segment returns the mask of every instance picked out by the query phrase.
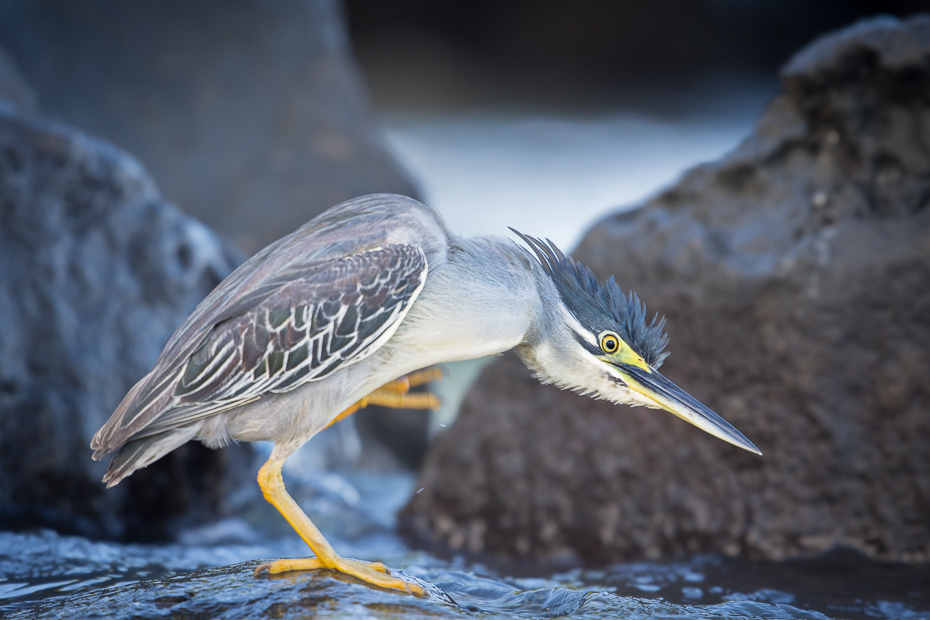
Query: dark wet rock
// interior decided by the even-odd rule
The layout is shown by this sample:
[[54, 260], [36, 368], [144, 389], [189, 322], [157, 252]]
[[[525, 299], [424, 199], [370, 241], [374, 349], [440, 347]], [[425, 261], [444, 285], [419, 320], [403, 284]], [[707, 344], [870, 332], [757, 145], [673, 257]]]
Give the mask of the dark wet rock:
[[142, 540], [159, 539], [179, 528], [224, 514], [236, 502], [234, 491], [254, 482], [250, 447], [240, 446], [214, 451], [190, 443], [108, 492], [100, 482], [107, 463], [90, 461], [89, 441], [131, 386], [150, 369], [170, 334], [241, 258], [206, 227], [163, 200], [151, 179], [136, 160], [111, 146], [65, 126], [42, 120], [4, 102], [0, 104], [0, 413], [0, 529], [45, 526], [89, 536]]
[[[919, 617], [921, 601], [908, 600], [899, 587], [890, 589], [897, 595], [882, 600], [880, 605], [861, 603], [861, 591], [853, 604], [849, 592], [840, 590], [839, 600], [826, 596], [814, 601], [800, 600], [790, 593], [769, 588], [743, 592], [715, 586], [706, 596], [695, 583], [707, 587], [706, 577], [717, 580], [727, 565], [711, 558], [677, 565], [642, 564], [620, 568], [608, 575], [603, 571], [575, 572], [550, 578], [502, 579], [483, 570], [481, 574], [461, 569], [415, 566], [416, 577], [400, 572], [407, 580], [417, 579], [428, 593], [424, 598], [368, 587], [343, 574], [321, 571], [254, 577], [255, 561], [182, 573], [159, 566], [160, 554], [156, 554], [151, 564], [122, 568], [118, 558], [99, 572], [77, 572], [29, 580], [10, 573], [10, 582], [0, 584], [0, 614], [5, 618], [50, 619], [95, 618], [143, 620], [150, 618], [207, 618], [211, 620], [250, 618], [440, 618], [527, 619], [568, 617], [583, 620], [610, 618], [642, 619], [660, 617], [719, 618], [828, 619], [817, 608], [876, 618]], [[897, 573], [918, 586], [926, 582], [925, 574], [911, 570]], [[793, 583], [802, 590], [810, 590], [809, 582]], [[856, 577], [882, 575], [873, 570], [865, 575], [855, 570]], [[731, 580], [747, 585], [757, 580], [736, 578]], [[28, 590], [12, 601], [19, 589]], [[0, 550], [0, 572], [5, 568]], [[878, 588], [885, 595], [889, 588]]]
[[252, 571], [261, 558], [298, 556], [307, 550], [300, 541], [221, 546], [151, 545], [94, 542], [45, 531], [25, 534], [0, 532], [0, 618], [202, 618], [305, 617], [476, 618], [575, 618], [579, 620], [669, 617], [730, 619], [761, 618], [824, 618], [842, 610], [842, 617], [892, 619], [925, 617], [929, 606], [930, 565], [916, 566], [872, 562], [855, 553], [839, 552], [808, 560], [764, 562], [704, 555], [676, 562], [641, 562], [613, 565], [607, 570], [577, 568], [549, 576], [538, 570], [535, 577], [502, 577], [499, 570], [481, 565], [468, 565], [459, 558], [449, 562], [401, 549], [390, 550], [373, 540], [355, 542], [353, 553], [386, 562], [392, 569], [421, 580], [429, 595], [424, 599], [367, 587], [345, 576], [323, 571], [254, 578]]
[[182, 2], [105, 0], [80, 4], [65, 0], [5, 0], [0, 3], [0, 38], [38, 93], [43, 109], [136, 155], [158, 182], [164, 195], [251, 253], [289, 232], [332, 205], [366, 193], [391, 192], [412, 195], [415, 190], [384, 147], [346, 37], [340, 1], [330, 0], [272, 3], [255, 0], [194, 0]]
[[822, 38], [795, 55], [782, 72], [783, 89], [761, 117], [754, 133], [722, 161], [698, 167], [638, 210], [606, 218], [589, 232], [574, 255], [602, 277], [615, 273], [620, 283], [637, 291], [650, 309], [667, 315], [672, 354], [662, 372], [732, 422], [766, 454], [759, 458], [715, 439], [664, 412], [619, 407], [538, 385], [513, 355], [488, 367], [466, 400], [458, 421], [433, 447], [404, 521], [418, 537], [455, 549], [528, 557], [557, 556], [609, 561], [714, 550], [755, 557], [780, 558], [816, 553], [836, 546], [851, 546], [873, 557], [918, 561], [930, 559], [930, 16], [919, 16], [903, 21], [879, 17]]
[[374, 589], [354, 582], [352, 578], [333, 573], [296, 573], [273, 577], [254, 577], [253, 572], [259, 562], [252, 561], [222, 567], [203, 569], [178, 576], [170, 576], [44, 602], [10, 611], [4, 618], [129, 618], [136, 620], [151, 618], [269, 618], [344, 617], [347, 612], [353, 617], [366, 617], [365, 610], [378, 617], [378, 611], [389, 613], [391, 617], [459, 617], [454, 613], [449, 613], [450, 602], [439, 589], [425, 584], [432, 592], [426, 599]]

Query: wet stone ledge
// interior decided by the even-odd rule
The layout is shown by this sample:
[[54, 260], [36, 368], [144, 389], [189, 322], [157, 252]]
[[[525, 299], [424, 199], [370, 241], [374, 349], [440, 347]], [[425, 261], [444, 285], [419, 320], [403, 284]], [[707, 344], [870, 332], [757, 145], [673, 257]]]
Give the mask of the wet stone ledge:
[[424, 598], [368, 587], [347, 576], [325, 571], [254, 577], [252, 573], [262, 558], [299, 556], [307, 550], [296, 536], [248, 544], [204, 545], [149, 545], [96, 542], [46, 531], [24, 534], [0, 533], [0, 618], [104, 618], [144, 620], [150, 618], [546, 618], [569, 617], [581, 620], [600, 618], [684, 617], [730, 619], [750, 617], [865, 620], [927, 617], [930, 607], [930, 567], [875, 563], [848, 551], [810, 560], [787, 562], [759, 562], [704, 555], [678, 561], [619, 564], [598, 568], [577, 567], [557, 572], [538, 567], [531, 573], [511, 567], [468, 563], [460, 558], [445, 560], [407, 549], [386, 533], [368, 539], [334, 540], [334, 544], [350, 556], [381, 560], [410, 580], [418, 580], [429, 593]]
[[619, 596], [609, 592], [556, 587], [517, 589], [510, 583], [453, 572], [433, 576], [435, 584], [417, 580], [428, 592], [424, 598], [373, 589], [337, 573], [310, 573], [254, 578], [253, 571], [258, 562], [245, 562], [229, 566], [201, 570], [176, 577], [150, 580], [42, 603], [10, 612], [6, 619], [41, 619], [106, 618], [113, 620], [144, 620], [166, 618], [200, 619], [269, 618], [284, 620], [303, 618], [549, 618], [570, 617], [582, 619], [672, 617], [740, 619], [751, 618], [829, 620], [829, 616], [800, 609], [785, 603], [792, 596], [782, 594], [769, 601], [744, 598], [705, 606], [676, 604], [663, 601]]

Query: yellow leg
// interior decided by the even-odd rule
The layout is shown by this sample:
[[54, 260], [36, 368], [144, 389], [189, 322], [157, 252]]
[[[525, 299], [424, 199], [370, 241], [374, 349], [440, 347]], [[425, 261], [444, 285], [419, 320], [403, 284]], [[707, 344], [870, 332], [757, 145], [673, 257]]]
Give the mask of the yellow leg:
[[408, 392], [410, 388], [415, 387], [439, 380], [443, 378], [442, 372], [440, 368], [435, 366], [429, 368], [423, 369], [397, 379], [379, 388], [381, 390], [404, 393]]
[[423, 369], [410, 374], [406, 376], [410, 387], [414, 387], [443, 379], [443, 375], [442, 371], [439, 367], [435, 366], [429, 368]]
[[424, 592], [421, 586], [390, 576], [386, 567], [378, 562], [372, 563], [340, 557], [323, 535], [286, 491], [280, 471], [284, 461], [273, 456], [259, 469], [258, 482], [266, 500], [275, 507], [308, 545], [317, 557], [310, 558], [288, 559], [264, 563], [255, 568], [255, 576], [264, 571], [273, 574], [289, 571], [302, 570], [330, 569], [351, 575], [366, 583], [383, 588], [400, 590], [421, 596]]
[[435, 395], [428, 393], [409, 393], [410, 388], [441, 379], [443, 374], [437, 366], [415, 372], [395, 380], [377, 389], [348, 408], [335, 417], [326, 428], [345, 418], [368, 405], [378, 405], [393, 408], [424, 409], [438, 410], [440, 406], [440, 401]]
[[367, 396], [364, 400], [367, 401], [364, 406], [371, 405], [379, 405], [392, 408], [425, 409], [438, 410], [440, 405], [439, 400], [434, 394], [428, 393], [402, 393], [387, 391], [382, 388], [380, 388]]
[[[353, 576], [365, 582], [379, 587], [402, 590], [414, 594], [423, 595], [423, 587], [390, 576], [386, 567], [380, 562], [371, 563], [340, 557], [318, 529], [286, 491], [281, 473], [284, 460], [276, 458], [274, 453], [259, 471], [258, 482], [266, 500], [274, 506], [309, 546], [317, 557], [279, 560], [261, 564], [255, 570], [256, 576], [264, 571], [273, 574], [290, 571], [326, 569], [336, 570]], [[360, 409], [372, 404], [396, 408], [427, 409], [439, 409], [439, 400], [435, 395], [426, 393], [409, 393], [410, 388], [443, 378], [441, 371], [434, 367], [412, 373], [389, 383], [374, 391], [336, 416], [330, 425], [347, 417]]]

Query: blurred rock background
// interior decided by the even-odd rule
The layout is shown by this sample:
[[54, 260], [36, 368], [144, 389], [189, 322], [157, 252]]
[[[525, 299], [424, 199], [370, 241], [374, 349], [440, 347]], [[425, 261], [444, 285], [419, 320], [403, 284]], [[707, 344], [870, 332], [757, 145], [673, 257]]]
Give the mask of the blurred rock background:
[[[416, 195], [441, 209], [456, 232], [504, 232], [508, 224], [573, 247], [590, 224], [612, 211], [639, 204], [689, 166], [719, 158], [739, 143], [773, 95], [762, 127], [735, 155], [690, 174], [629, 223], [619, 216], [599, 224], [580, 247], [578, 256], [641, 293], [651, 308], [669, 315], [673, 347], [668, 374], [751, 433], [770, 438], [782, 422], [755, 422], [747, 412], [775, 400], [789, 406], [762, 353], [749, 369], [720, 376], [732, 357], [692, 372], [688, 363], [721, 341], [752, 349], [744, 335], [769, 332], [744, 318], [760, 299], [775, 309], [793, 300], [727, 275], [735, 304], [724, 313], [709, 301], [712, 285], [675, 288], [664, 279], [689, 278], [667, 254], [692, 232], [707, 240], [707, 281], [713, 281], [715, 252], [744, 233], [739, 215], [761, 200], [782, 225], [763, 229], [813, 246], [831, 222], [856, 217], [851, 197], [863, 183], [881, 184], [879, 213], [867, 221], [906, 229], [923, 195], [920, 131], [869, 129], [870, 111], [899, 100], [874, 84], [836, 95], [863, 107], [817, 104], [840, 83], [776, 73], [792, 54], [819, 34], [880, 11], [902, 16], [924, 8], [921, 2], [623, 2], [453, 2], [348, 0], [155, 2], [0, 0], [0, 94], [6, 101], [0, 121], [0, 296], [0, 527], [44, 525], [100, 538], [163, 539], [254, 505], [252, 448], [212, 452], [193, 445], [106, 494], [98, 483], [102, 465], [88, 462], [87, 441], [124, 393], [152, 364], [162, 344], [205, 293], [244, 257], [343, 199], [380, 190]], [[606, 559], [708, 549], [775, 556], [816, 550], [853, 539], [817, 529], [810, 545], [791, 529], [752, 530], [749, 512], [771, 508], [752, 491], [764, 481], [795, 484], [779, 467], [815, 470], [824, 459], [775, 456], [745, 464], [676, 421], [625, 413], [529, 383], [502, 359], [494, 372], [528, 403], [540, 403], [539, 416], [528, 415], [485, 376], [469, 399], [464, 416], [432, 452], [411, 516], [416, 534], [456, 549]], [[380, 471], [418, 467], [433, 436], [452, 424], [457, 402], [480, 365], [457, 365], [442, 390], [448, 409], [431, 427], [421, 413], [362, 411], [335, 439], [317, 438], [291, 469], [292, 481], [319, 495], [352, 496], [334, 477], [314, 491], [306, 472], [355, 463]], [[542, 523], [526, 516], [541, 505], [530, 499], [517, 508], [492, 501], [528, 483], [525, 468], [481, 469], [503, 447], [472, 433], [478, 411], [526, 417], [512, 432], [523, 439], [525, 464], [540, 456], [532, 438], [562, 427], [564, 411], [574, 411], [575, 446], [555, 460], [567, 481], [590, 480], [590, 497], [552, 494], [559, 515]], [[907, 387], [901, 401], [913, 405], [900, 447], [858, 452], [851, 442], [816, 478], [817, 485], [899, 455], [906, 505], [868, 494], [887, 482], [879, 473], [840, 493], [830, 509], [879, 505], [883, 528], [926, 508], [926, 489], [915, 482], [926, 462], [901, 455], [924, 445], [925, 394]], [[591, 428], [625, 433], [633, 427], [683, 442], [677, 458], [659, 443], [644, 453], [633, 449], [637, 434], [607, 445], [630, 453], [619, 462], [590, 449]], [[865, 347], [895, 349], [881, 321], [920, 325], [919, 310], [888, 319], [878, 300], [848, 321], [873, 321]], [[793, 149], [786, 165], [815, 169], [821, 152], [838, 157], [814, 179], [779, 168], [763, 189], [752, 174], [786, 143]], [[864, 550], [921, 549], [925, 529], [889, 542], [859, 522]], [[720, 484], [712, 494], [690, 476], [651, 496], [658, 479], [682, 468]], [[833, 399], [791, 432], [808, 435], [835, 421]], [[773, 271], [788, 251], [763, 235], [754, 258]], [[795, 334], [798, 340], [834, 316], [835, 307], [821, 300]], [[908, 107], [893, 117], [923, 119], [924, 83], [918, 79]], [[836, 143], [817, 116], [826, 110], [847, 124]], [[648, 496], [640, 508], [609, 499], [626, 488]], [[861, 303], [837, 279], [834, 303]], [[801, 486], [806, 502], [818, 506], [822, 486]], [[508, 546], [517, 532], [539, 532], [517, 548]], [[650, 521], [644, 511], [661, 509], [677, 516]], [[643, 540], [624, 539], [619, 529], [643, 530]], [[867, 54], [839, 72], [870, 67]], [[835, 518], [814, 508], [806, 522]], [[715, 217], [739, 220], [720, 233]], [[718, 198], [734, 213], [713, 215]], [[842, 359], [845, 338], [828, 342]], [[887, 281], [857, 281], [864, 292]], [[692, 466], [691, 446], [700, 453], [702, 468]], [[465, 498], [492, 497], [477, 508]], [[592, 522], [572, 520], [584, 509]], [[875, 408], [851, 416], [869, 420]]]
[[414, 186], [384, 150], [347, 38], [340, 4], [333, 0], [313, 0], [283, 4], [236, 0], [220, 3], [209, 0], [174, 2], [104, 0], [84, 3], [55, 0], [23, 1], [0, 2], [0, 38], [37, 94], [44, 112], [106, 139], [140, 158], [168, 197], [251, 254], [284, 235], [327, 208], [354, 196], [379, 191], [413, 194]]
[[378, 110], [405, 108], [433, 114], [438, 109], [484, 108], [508, 106], [568, 111], [646, 109], [655, 113], [693, 113], [700, 102], [687, 95], [713, 77], [736, 81], [766, 80], [775, 88], [775, 74], [792, 54], [821, 34], [847, 25], [860, 18], [881, 13], [902, 16], [928, 9], [925, 2], [914, 0], [882, 2], [829, 0], [813, 3], [798, 0], [743, 2], [728, 0], [668, 0], [646, 3], [624, 0], [582, 0], [569, 7], [557, 0], [488, 0], [437, 2], [426, 0], [402, 0], [386, 3], [375, 0], [347, 0], [346, 7], [352, 42]]
[[528, 558], [553, 558], [610, 562], [708, 552], [778, 560], [847, 547], [879, 559], [919, 562], [930, 560], [930, 167], [930, 14], [903, 21], [878, 17], [827, 35], [799, 51], [781, 70], [782, 87], [761, 116], [753, 133], [722, 160], [696, 167], [638, 209], [604, 219], [589, 230], [573, 255], [605, 279], [612, 274], [667, 319], [671, 354], [662, 372], [731, 422], [761, 447], [763, 458], [733, 448], [662, 412], [615, 406], [540, 385], [512, 353], [490, 365], [470, 391], [457, 422], [431, 449], [406, 518], [413, 532], [450, 548]]
[[7, 102], [0, 102], [0, 183], [2, 187], [2, 220], [0, 224], [0, 263], [4, 274], [0, 284], [0, 431], [0, 528], [45, 526], [93, 537], [163, 538], [180, 521], [214, 518], [238, 485], [233, 474], [252, 469], [247, 449], [238, 446], [225, 455], [191, 445], [120, 490], [106, 494], [98, 482], [105, 468], [86, 459], [89, 439], [130, 386], [146, 371], [177, 324], [242, 259], [238, 250], [228, 247], [207, 228], [164, 201], [138, 162], [120, 151], [68, 127], [41, 119]]
[[[215, 452], [192, 444], [108, 492], [99, 482], [106, 465], [88, 461], [88, 442], [131, 386], [150, 369], [167, 338], [211, 289], [247, 256], [333, 205], [360, 194], [385, 191], [416, 195], [414, 187], [384, 148], [347, 42], [340, 4], [329, 0], [312, 0], [288, 5], [256, 2], [42, 2], [0, 2], [0, 91], [5, 99], [0, 117], [0, 272], [0, 528], [47, 527], [97, 538], [160, 541], [188, 528], [244, 511], [252, 501], [262, 504], [254, 483], [256, 465], [251, 444]], [[304, 465], [316, 470], [357, 457], [358, 439], [351, 423], [326, 436]], [[169, 200], [178, 202], [217, 232], [181, 212]]]

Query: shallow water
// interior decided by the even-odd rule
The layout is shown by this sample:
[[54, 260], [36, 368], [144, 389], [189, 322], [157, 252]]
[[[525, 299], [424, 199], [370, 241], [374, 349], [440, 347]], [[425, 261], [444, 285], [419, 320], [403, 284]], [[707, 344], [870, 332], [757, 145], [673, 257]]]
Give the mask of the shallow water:
[[305, 498], [304, 505], [320, 523], [336, 514], [356, 516], [342, 519], [346, 526], [325, 528], [336, 548], [348, 556], [382, 560], [394, 569], [427, 585], [428, 597], [420, 598], [370, 588], [338, 574], [325, 572], [254, 578], [251, 573], [261, 558], [304, 555], [305, 548], [296, 536], [272, 537], [244, 521], [225, 522], [185, 536], [190, 540], [224, 535], [256, 538], [259, 542], [215, 545], [192, 544], [138, 545], [97, 542], [47, 532], [0, 533], [0, 616], [12, 618], [239, 618], [243, 617], [412, 618], [652, 618], [656, 617], [735, 618], [930, 618], [930, 566], [907, 566], [872, 563], [852, 553], [837, 552], [819, 559], [783, 563], [743, 561], [715, 556], [698, 556], [678, 561], [626, 563], [600, 568], [581, 567], [553, 574], [535, 574], [472, 562], [462, 558], [442, 559], [408, 547], [393, 533], [393, 513], [411, 490], [410, 475], [377, 476], [356, 474], [342, 478], [342, 488], [355, 491]]

